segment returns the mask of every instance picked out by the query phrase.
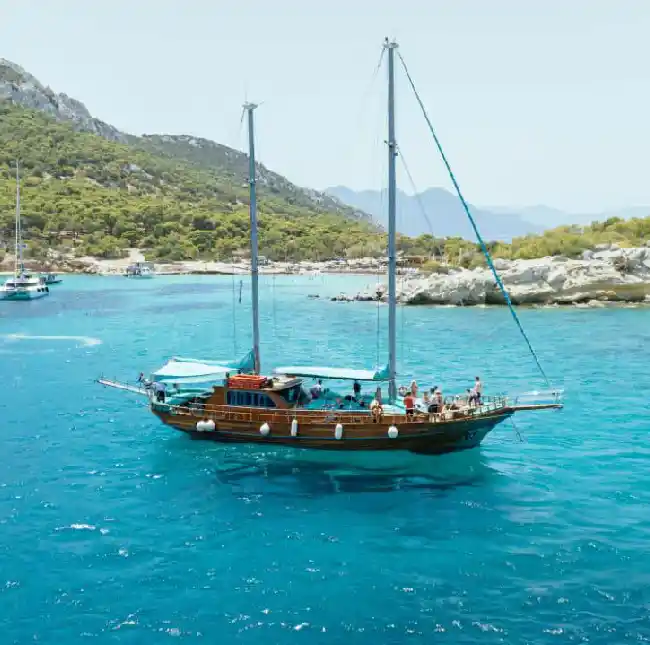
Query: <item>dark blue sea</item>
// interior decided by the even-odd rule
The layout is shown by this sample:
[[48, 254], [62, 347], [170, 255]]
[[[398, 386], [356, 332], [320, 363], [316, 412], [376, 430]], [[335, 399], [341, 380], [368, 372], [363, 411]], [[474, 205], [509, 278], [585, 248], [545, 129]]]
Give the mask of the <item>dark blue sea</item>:
[[[239, 304], [239, 277], [162, 277], [136, 282], [123, 278], [67, 277], [48, 299], [29, 303], [0, 303], [0, 644], [28, 644], [289, 643], [370, 645], [400, 643], [638, 643], [650, 641], [650, 309], [522, 309], [520, 316], [553, 382], [565, 390], [565, 410], [523, 414], [497, 428], [479, 449], [450, 457], [405, 457], [395, 464], [380, 463], [369, 456], [356, 463], [314, 453], [228, 447], [190, 440], [158, 422], [136, 396], [96, 385], [98, 375], [131, 381], [175, 355], [217, 359], [243, 354], [250, 348], [250, 289], [245, 279]], [[466, 389], [479, 374], [487, 392], [521, 393], [544, 386], [506, 309], [419, 308], [399, 310], [399, 373], [406, 384], [414, 376], [422, 386], [440, 385], [445, 393]], [[297, 363], [372, 366], [386, 358], [386, 307], [372, 303], [335, 303], [306, 296], [351, 291], [376, 282], [374, 278], [283, 276], [261, 280], [263, 366]]]

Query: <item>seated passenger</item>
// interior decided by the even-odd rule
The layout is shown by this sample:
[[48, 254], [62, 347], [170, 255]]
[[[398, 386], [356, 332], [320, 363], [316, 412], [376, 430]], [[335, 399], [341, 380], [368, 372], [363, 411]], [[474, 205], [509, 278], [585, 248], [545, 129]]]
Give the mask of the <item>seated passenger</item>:
[[371, 412], [373, 416], [373, 422], [378, 423], [381, 419], [383, 412], [382, 397], [381, 392], [381, 388], [378, 387], [376, 391], [375, 395], [369, 407]]

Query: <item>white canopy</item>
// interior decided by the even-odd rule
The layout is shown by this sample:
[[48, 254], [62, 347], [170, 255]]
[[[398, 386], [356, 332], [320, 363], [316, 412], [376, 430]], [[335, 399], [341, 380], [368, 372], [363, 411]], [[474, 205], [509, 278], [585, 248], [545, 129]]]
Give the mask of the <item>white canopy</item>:
[[388, 380], [388, 372], [386, 367], [380, 370], [370, 370], [314, 366], [289, 366], [275, 368], [272, 373], [293, 376], [339, 380], [376, 381], [383, 381]]
[[180, 360], [173, 358], [152, 374], [152, 380], [167, 383], [200, 383], [225, 379], [226, 374], [233, 371], [233, 367], [211, 364], [195, 361]]

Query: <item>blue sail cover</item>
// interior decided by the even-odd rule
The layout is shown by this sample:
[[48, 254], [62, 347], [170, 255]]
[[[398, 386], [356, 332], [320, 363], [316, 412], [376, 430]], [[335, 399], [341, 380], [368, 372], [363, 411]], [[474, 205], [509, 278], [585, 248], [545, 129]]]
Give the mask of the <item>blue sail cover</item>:
[[197, 384], [208, 383], [224, 379], [228, 373], [252, 371], [254, 364], [253, 352], [251, 351], [240, 360], [230, 361], [218, 361], [189, 358], [174, 357], [159, 369], [152, 373], [152, 380], [165, 383], [182, 385], [187, 384]]
[[308, 366], [289, 366], [275, 368], [272, 373], [292, 376], [338, 380], [377, 381], [385, 381], [389, 380], [389, 371], [387, 366], [381, 369], [369, 370], [356, 369], [332, 367]]

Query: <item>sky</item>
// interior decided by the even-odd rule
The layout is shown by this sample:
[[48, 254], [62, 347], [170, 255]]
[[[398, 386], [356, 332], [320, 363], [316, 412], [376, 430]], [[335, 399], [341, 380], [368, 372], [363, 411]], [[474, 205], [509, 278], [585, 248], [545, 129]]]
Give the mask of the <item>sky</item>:
[[[52, 89], [83, 101], [94, 116], [132, 133], [194, 134], [242, 149], [246, 136], [240, 125], [241, 105], [246, 99], [262, 103], [255, 116], [259, 161], [300, 185], [316, 189], [342, 184], [358, 190], [386, 186], [386, 68], [377, 69], [384, 36], [395, 37], [467, 199], [475, 204], [514, 206], [544, 204], [575, 212], [595, 212], [627, 206], [650, 204], [647, 158], [650, 147], [650, 1], [640, 0], [267, 0], [0, 0], [0, 56], [18, 63]], [[451, 186], [399, 64], [396, 79], [397, 139], [414, 185], [399, 164], [399, 186], [408, 191]]]

